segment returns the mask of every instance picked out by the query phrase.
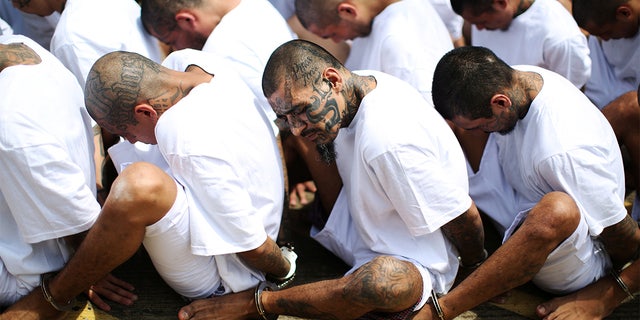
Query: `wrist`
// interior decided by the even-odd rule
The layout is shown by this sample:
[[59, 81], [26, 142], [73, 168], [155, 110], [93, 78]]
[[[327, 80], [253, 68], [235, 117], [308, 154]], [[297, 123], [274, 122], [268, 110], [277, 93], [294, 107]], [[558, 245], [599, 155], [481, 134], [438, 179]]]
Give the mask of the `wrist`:
[[254, 300], [256, 309], [261, 319], [266, 320], [274, 320], [278, 318], [278, 315], [272, 314], [267, 314], [262, 303], [262, 293], [265, 291], [275, 291], [278, 289], [276, 285], [262, 280], [256, 288], [254, 295]]
[[280, 249], [283, 257], [288, 261], [290, 266], [288, 272], [285, 276], [281, 277], [274, 277], [272, 278], [278, 282], [278, 287], [281, 288], [287, 285], [292, 281], [295, 276], [297, 269], [297, 263], [296, 265], [297, 256], [292, 247], [286, 246], [281, 246]]
[[438, 300], [438, 296], [433, 289], [432, 291], [431, 289], [431, 301], [430, 301], [434, 309], [437, 319], [441, 320], [445, 320], [445, 316], [443, 311], [440, 305]]
[[40, 284], [41, 290], [44, 297], [47, 302], [54, 308], [59, 311], [67, 312], [65, 311], [71, 311], [75, 304], [75, 298], [69, 300], [63, 303], [58, 303], [52, 295], [49, 286], [50, 279], [54, 277], [55, 273], [46, 273], [41, 275]]
[[635, 297], [626, 284], [620, 276], [615, 270], [611, 270], [611, 272], [610, 273], [614, 280], [618, 289], [622, 291], [626, 296], [622, 301], [621, 303], [624, 303], [633, 300]]
[[463, 261], [462, 257], [458, 256], [459, 263], [461, 268], [470, 269], [475, 269], [479, 267], [488, 257], [488, 253], [486, 249], [483, 249], [483, 251], [480, 259], [475, 261], [467, 262], [469, 261]]

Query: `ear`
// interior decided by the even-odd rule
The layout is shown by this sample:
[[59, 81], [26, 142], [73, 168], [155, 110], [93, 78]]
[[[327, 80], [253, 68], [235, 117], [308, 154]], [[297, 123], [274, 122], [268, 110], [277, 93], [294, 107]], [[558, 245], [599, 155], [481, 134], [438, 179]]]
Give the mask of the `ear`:
[[346, 2], [342, 2], [338, 4], [337, 11], [340, 18], [347, 20], [353, 20], [358, 16], [357, 7], [350, 3]]
[[329, 67], [324, 70], [323, 74], [323, 78], [328, 79], [332, 88], [334, 88], [339, 91], [341, 90], [343, 83], [343, 79], [341, 74], [334, 68]]
[[[504, 11], [508, 6], [509, 5], [508, 0], [494, 0], [492, 4], [493, 9], [499, 11]], [[516, 6], [517, 9], [517, 4], [515, 4]]]
[[494, 95], [493, 95], [490, 101], [490, 104], [494, 114], [498, 114], [512, 107], [512, 103], [509, 97], [504, 94], [499, 93]]
[[198, 19], [197, 15], [192, 12], [193, 11], [185, 10], [181, 10], [175, 15], [175, 19], [180, 29], [185, 30], [195, 30], [197, 27]]
[[134, 107], [134, 118], [139, 121], [148, 121], [150, 120], [154, 122], [157, 121], [158, 117], [158, 113], [157, 112], [151, 105], [147, 104], [139, 104]]
[[616, 13], [615, 15], [617, 20], [619, 20], [623, 21], [633, 17], [633, 9], [627, 4], [622, 4], [616, 8]]

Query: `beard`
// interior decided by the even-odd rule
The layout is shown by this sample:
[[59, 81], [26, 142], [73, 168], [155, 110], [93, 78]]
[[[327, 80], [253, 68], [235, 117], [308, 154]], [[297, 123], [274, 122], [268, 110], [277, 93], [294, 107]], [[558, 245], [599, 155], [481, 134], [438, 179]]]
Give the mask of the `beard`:
[[320, 160], [328, 164], [335, 162], [337, 155], [333, 142], [328, 142], [330, 143], [322, 144], [317, 144], [316, 147], [317, 151], [318, 151], [320, 156]]
[[506, 128], [508, 129], [498, 131], [499, 134], [502, 135], [506, 135], [510, 133], [514, 130], [515, 126], [514, 127]]

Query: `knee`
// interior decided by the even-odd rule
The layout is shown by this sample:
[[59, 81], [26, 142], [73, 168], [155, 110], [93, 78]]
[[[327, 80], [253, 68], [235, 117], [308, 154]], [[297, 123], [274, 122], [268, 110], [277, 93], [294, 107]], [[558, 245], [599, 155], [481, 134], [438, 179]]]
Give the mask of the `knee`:
[[580, 222], [581, 216], [580, 210], [572, 197], [563, 192], [554, 191], [544, 195], [540, 201], [533, 207], [526, 220], [536, 221], [535, 225], [536, 227], [531, 230], [535, 230], [537, 237], [547, 238], [550, 240], [557, 240], [566, 238], [574, 232]]
[[105, 203], [104, 209], [109, 208], [102, 213], [108, 212], [115, 214], [121, 213], [130, 218], [134, 217], [130, 212], [135, 212], [142, 215], [146, 212], [151, 212], [166, 211], [166, 206], [171, 204], [175, 200], [176, 189], [174, 180], [159, 168], [151, 164], [142, 162], [137, 162], [130, 165], [123, 170], [114, 182], [109, 195]]
[[376, 306], [381, 310], [385, 309], [394, 311], [403, 310], [412, 306], [420, 299], [422, 291], [423, 282], [420, 273], [414, 265], [410, 262], [387, 256], [378, 256], [368, 263], [364, 265], [352, 274], [343, 291], [346, 299], [356, 303], [371, 306]]

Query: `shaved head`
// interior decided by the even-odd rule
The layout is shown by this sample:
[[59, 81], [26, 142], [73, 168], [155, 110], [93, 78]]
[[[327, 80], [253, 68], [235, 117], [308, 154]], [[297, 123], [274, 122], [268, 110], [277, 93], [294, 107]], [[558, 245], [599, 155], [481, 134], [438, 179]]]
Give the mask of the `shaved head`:
[[147, 58], [135, 53], [118, 51], [104, 55], [95, 62], [88, 75], [85, 87], [85, 102], [87, 110], [93, 119], [102, 127], [113, 133], [123, 131], [127, 125], [135, 125], [136, 121], [133, 116], [133, 108], [142, 101], [147, 101], [149, 97], [148, 90], [153, 88], [152, 81], [159, 78], [164, 72], [163, 67]]

